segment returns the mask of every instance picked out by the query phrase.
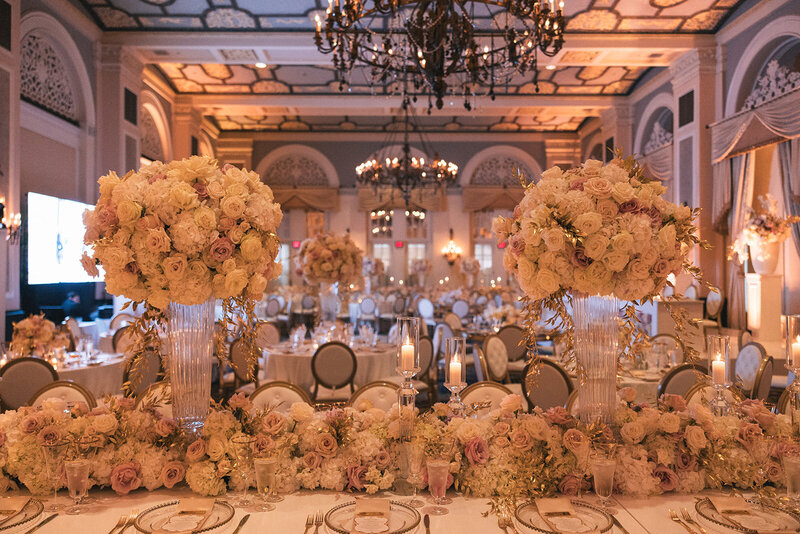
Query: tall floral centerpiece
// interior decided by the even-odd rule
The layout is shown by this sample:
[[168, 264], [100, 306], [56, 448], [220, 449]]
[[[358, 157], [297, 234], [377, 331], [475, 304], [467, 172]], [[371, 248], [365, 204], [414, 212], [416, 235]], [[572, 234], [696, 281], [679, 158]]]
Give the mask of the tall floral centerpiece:
[[378, 278], [380, 284], [380, 277], [382, 277], [385, 271], [385, 267], [383, 262], [380, 258], [368, 257], [363, 257], [362, 274], [364, 278], [364, 290], [367, 294], [371, 293], [372, 279], [374, 277]]
[[[256, 357], [254, 304], [262, 296], [268, 282], [281, 274], [282, 265], [274, 261], [280, 247], [276, 232], [283, 216], [279, 205], [275, 203], [271, 189], [253, 172], [226, 165], [219, 167], [215, 159], [196, 156], [168, 163], [156, 162], [120, 177], [114, 171], [98, 179], [100, 196], [95, 209], [85, 211], [85, 243], [93, 248], [93, 257], [85, 254], [82, 260], [85, 269], [93, 276], [98, 276], [97, 264], [102, 265], [108, 292], [131, 299], [134, 309], [142, 307], [144, 312], [133, 325], [139, 334], [133, 356], [137, 364], [143, 363], [145, 348], [160, 348], [159, 327], [165, 324], [169, 348], [167, 361], [175, 415], [187, 430], [195, 430], [202, 425], [209, 408], [215, 299], [223, 299], [225, 331], [236, 329], [250, 349], [251, 357]], [[246, 316], [246, 321], [233, 321], [233, 313]], [[225, 355], [220, 335], [218, 355]]]
[[792, 224], [800, 222], [800, 217], [794, 216], [783, 218], [778, 215], [777, 202], [770, 194], [759, 196], [761, 212], [748, 208], [749, 217], [743, 229], [732, 244], [729, 259], [736, 255], [742, 264], [749, 258], [757, 274], [772, 274], [777, 267], [780, 251], [780, 245], [790, 236]]
[[424, 258], [420, 258], [413, 261], [410, 267], [411, 273], [416, 276], [418, 286], [424, 289], [425, 283], [425, 278], [427, 274], [431, 269], [431, 264], [430, 260]]
[[[643, 336], [635, 321], [635, 306], [658, 295], [667, 282], [667, 276], [683, 269], [699, 278], [699, 271], [687, 258], [690, 247], [700, 242], [693, 221], [699, 211], [671, 203], [662, 197], [666, 189], [658, 182], [646, 179], [632, 158], [625, 160], [618, 157], [604, 166], [600, 161], [588, 160], [580, 167], [564, 171], [558, 167], [545, 170], [538, 182], [525, 185], [525, 195], [511, 218], [497, 217], [492, 227], [499, 240], [507, 242], [503, 266], [516, 277], [525, 295], [526, 322], [530, 345], [535, 346], [532, 326], [541, 319], [544, 308], [555, 311], [552, 324], [568, 331], [567, 353], [577, 360], [581, 377], [579, 392], [580, 411], [585, 422], [610, 418], [614, 404], [617, 355], [628, 353]], [[620, 311], [624, 320], [622, 332], [625, 343], [618, 345]], [[621, 311], [620, 301], [631, 301]]]
[[297, 260], [297, 273], [303, 276], [308, 283], [320, 285], [320, 312], [322, 321], [335, 322], [338, 310], [338, 289], [344, 285], [345, 290], [349, 285], [358, 283], [362, 270], [363, 253], [351, 238], [349, 234], [339, 235], [327, 233], [323, 233], [307, 239], [302, 243]]
[[42, 356], [53, 349], [66, 347], [70, 344], [67, 334], [58, 330], [53, 322], [45, 318], [43, 314], [30, 316], [14, 324], [10, 349], [15, 356], [28, 356], [33, 355]]
[[480, 270], [480, 262], [475, 258], [469, 257], [471, 258], [462, 258], [460, 265], [460, 269], [466, 280], [466, 287], [471, 288], [474, 286], [475, 280]]

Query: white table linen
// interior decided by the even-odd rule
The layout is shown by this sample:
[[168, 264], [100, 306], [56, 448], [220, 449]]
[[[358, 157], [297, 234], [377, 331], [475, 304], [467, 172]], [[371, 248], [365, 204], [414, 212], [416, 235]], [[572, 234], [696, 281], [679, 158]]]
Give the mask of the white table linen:
[[[126, 496], [116, 496], [111, 490], [91, 490], [89, 495], [99, 500], [80, 515], [61, 515], [38, 530], [36, 534], [62, 534], [68, 532], [109, 532], [121, 515], [127, 515], [134, 509], [141, 511], [161, 503], [192, 496], [187, 487], [169, 490], [163, 488], [152, 492], [137, 490]], [[231, 522], [223, 528], [215, 531], [224, 534], [231, 534], [242, 517], [249, 512], [250, 517], [239, 534], [254, 534], [262, 532], [279, 532], [302, 533], [308, 516], [320, 511], [324, 512], [336, 505], [356, 498], [371, 498], [363, 494], [351, 494], [326, 491], [301, 491], [285, 496], [285, 500], [276, 504], [276, 510], [262, 513], [237, 509]], [[687, 508], [694, 518], [698, 517], [694, 511], [695, 495], [670, 495], [646, 498], [615, 497], [615, 517], [630, 534], [686, 534], [682, 527], [669, 519], [669, 509]], [[431, 533], [438, 534], [453, 532], [502, 533], [493, 514], [484, 517], [483, 513], [489, 511], [489, 499], [460, 497], [451, 491], [447, 493], [454, 502], [445, 506], [450, 512], [444, 516], [431, 516]], [[584, 500], [593, 504], [598, 502], [594, 494], [584, 494]], [[715, 534], [721, 531], [706, 526], [709, 533]], [[621, 531], [615, 526], [609, 533], [617, 534]], [[404, 500], [409, 498], [385, 495], [390, 498]], [[64, 501], [68, 498], [62, 490], [60, 500]], [[420, 495], [427, 501], [429, 495], [425, 492]], [[421, 524], [416, 533], [425, 533]], [[128, 528], [126, 534], [133, 532], [134, 528]], [[521, 526], [520, 532], [529, 532]], [[328, 532], [323, 526], [321, 532]]]
[[[310, 391], [313, 387], [314, 381], [311, 371], [311, 360], [315, 351], [310, 343], [305, 343], [295, 352], [290, 352], [291, 345], [285, 342], [273, 347], [264, 350], [261, 364], [267, 379], [287, 381]], [[395, 345], [380, 342], [374, 349], [370, 347], [358, 347], [354, 348], [357, 360], [357, 369], [354, 381], [357, 387], [368, 382], [396, 374]]]
[[102, 361], [99, 365], [72, 367], [61, 367], [57, 369], [60, 380], [70, 380], [87, 388], [96, 398], [100, 399], [107, 395], [115, 395], [121, 393], [125, 360], [121, 354], [100, 354]]
[[98, 319], [91, 321], [82, 321], [78, 323], [82, 336], [90, 338], [95, 343], [96, 347], [101, 335], [109, 330], [110, 326], [110, 319]]

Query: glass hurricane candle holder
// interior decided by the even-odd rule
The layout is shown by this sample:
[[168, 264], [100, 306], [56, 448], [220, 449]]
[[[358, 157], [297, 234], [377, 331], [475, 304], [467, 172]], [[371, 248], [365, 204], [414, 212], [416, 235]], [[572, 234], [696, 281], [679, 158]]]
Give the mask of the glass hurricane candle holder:
[[786, 315], [785, 335], [786, 365], [787, 370], [793, 374], [793, 381], [788, 386], [789, 404], [792, 416], [792, 425], [796, 434], [800, 429], [800, 320], [800, 315]]
[[708, 335], [708, 369], [715, 392], [715, 396], [710, 405], [713, 413], [719, 416], [728, 414], [731, 407], [727, 397], [727, 390], [730, 384], [728, 377], [730, 366], [730, 341], [727, 336], [715, 335]]
[[412, 378], [421, 370], [419, 359], [419, 321], [417, 317], [397, 317], [397, 335], [396, 368], [403, 379], [401, 386], [398, 392], [398, 406], [400, 414], [400, 441], [409, 441], [413, 434], [413, 420], [417, 390], [413, 387]]
[[460, 416], [464, 415], [465, 411], [465, 406], [460, 397], [460, 392], [466, 387], [465, 370], [466, 372], [465, 357], [465, 339], [460, 338], [446, 338], [445, 385], [451, 392], [451, 396], [448, 404], [455, 415]]

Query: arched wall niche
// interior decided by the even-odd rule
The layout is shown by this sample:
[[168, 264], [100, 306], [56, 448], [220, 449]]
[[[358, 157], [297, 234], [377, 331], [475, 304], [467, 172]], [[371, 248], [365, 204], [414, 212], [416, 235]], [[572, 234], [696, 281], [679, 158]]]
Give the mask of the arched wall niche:
[[653, 96], [647, 106], [642, 113], [641, 120], [638, 121], [638, 126], [634, 143], [634, 153], [640, 156], [645, 156], [645, 147], [648, 143], [652, 135], [654, 125], [666, 110], [673, 114], [674, 99], [671, 93], [667, 92], [663, 92]]
[[589, 159], [596, 159], [602, 161], [603, 147], [602, 133], [598, 129], [589, 139], [585, 151], [582, 155], [581, 161], [585, 161]]
[[292, 144], [275, 149], [266, 155], [256, 166], [256, 171], [268, 185], [278, 187], [320, 186], [339, 187], [339, 178], [335, 168], [328, 158], [322, 153], [314, 148], [298, 144]]
[[[141, 107], [140, 116], [145, 115], [140, 125], [142, 152], [145, 156], [152, 158], [156, 157], [162, 161], [169, 161], [173, 160], [172, 149], [172, 137], [167, 116], [163, 107], [157, 96], [151, 90], [143, 90], [140, 94]], [[159, 147], [156, 154], [148, 154], [148, 152], [156, 152], [154, 144], [157, 139]], [[149, 130], [155, 127], [155, 132]]]
[[500, 145], [483, 149], [474, 155], [467, 163], [461, 173], [460, 183], [461, 187], [472, 186], [490, 186], [505, 187], [519, 185], [513, 175], [513, 168], [520, 168], [529, 180], [538, 180], [542, 172], [542, 167], [530, 154], [516, 147]]

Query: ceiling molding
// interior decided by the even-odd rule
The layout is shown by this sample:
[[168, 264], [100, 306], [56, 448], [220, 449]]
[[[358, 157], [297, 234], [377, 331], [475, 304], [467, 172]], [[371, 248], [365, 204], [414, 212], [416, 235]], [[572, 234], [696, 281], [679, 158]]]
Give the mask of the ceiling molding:
[[[295, 132], [221, 131], [218, 139], [232, 142], [236, 139], [243, 139], [255, 141], [278, 141], [283, 143], [296, 142], [339, 141], [351, 141], [376, 142], [375, 133], [361, 132]], [[461, 142], [467, 141], [484, 142], [505, 142], [516, 143], [543, 142], [548, 139], [556, 139], [571, 140], [579, 138], [576, 132], [571, 132], [442, 132], [432, 132], [425, 135], [426, 141], [433, 143], [454, 141]]]

